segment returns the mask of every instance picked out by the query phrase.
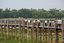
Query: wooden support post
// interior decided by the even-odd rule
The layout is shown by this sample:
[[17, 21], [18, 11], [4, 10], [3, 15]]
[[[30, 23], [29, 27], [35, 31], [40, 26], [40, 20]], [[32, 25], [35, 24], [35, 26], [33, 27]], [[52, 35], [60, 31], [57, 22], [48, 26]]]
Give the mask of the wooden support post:
[[59, 40], [58, 35], [58, 24], [55, 23], [56, 33], [55, 32], [56, 36], [56, 43], [60, 43], [57, 41]]
[[51, 42], [49, 43], [53, 43], [52, 39], [53, 41], [52, 36], [52, 29], [50, 30], [50, 34]]
[[[43, 42], [42, 39], [42, 35], [43, 25], [43, 21], [40, 20], [39, 24], [38, 25], [38, 29], [39, 27], [38, 31], [39, 35], [38, 33], [39, 37], [40, 38], [38, 38], [40, 42], [38, 43], [42, 43]], [[41, 26], [41, 27], [40, 28], [40, 26]]]
[[56, 43], [60, 43], [58, 41], [58, 29], [56, 27]]
[[48, 33], [49, 41], [48, 39], [49, 42], [47, 43], [53, 43], [52, 40], [52, 28], [50, 28], [52, 24], [50, 23], [48, 23]]
[[15, 21], [15, 40], [17, 40], [17, 39], [16, 36], [17, 38], [17, 33], [16, 22], [16, 18]]
[[30, 42], [34, 43], [34, 38], [33, 40], [34, 32], [34, 28], [32, 26], [31, 31], [31, 39], [32, 41]]
[[50, 43], [50, 23], [48, 23], [48, 43]]
[[27, 24], [26, 35], [26, 43], [28, 43], [28, 32], [29, 34], [28, 29], [28, 22], [27, 20]]
[[[29, 28], [30, 20], [27, 20], [27, 38], [27, 43], [32, 43], [32, 28], [33, 27]], [[28, 37], [29, 38], [30, 36], [30, 42], [28, 42], [29, 41]]]
[[7, 32], [7, 38], [10, 38], [8, 37], [9, 35], [9, 26], [8, 28], [9, 24], [9, 18], [7, 21], [7, 30], [6, 28]]
[[40, 29], [39, 33], [40, 31], [40, 43], [42, 43], [42, 28], [38, 28]]
[[45, 22], [43, 20], [43, 43], [44, 43], [44, 24]]
[[13, 23], [11, 21], [11, 41], [13, 37], [13, 24], [12, 26]]
[[44, 43], [44, 26], [43, 28], [43, 43]]
[[37, 40], [37, 33], [38, 35], [37, 30], [39, 28], [36, 28], [36, 43], [38, 43]]
[[12, 33], [11, 36], [12, 34], [11, 41], [13, 39], [14, 33], [13, 22], [11, 21], [12, 32], [10, 33]]
[[64, 43], [64, 19], [62, 22], [62, 43]]
[[[1, 24], [1, 29], [0, 30], [1, 34], [0, 38], [4, 37], [1, 35], [3, 35], [2, 26], [2, 21], [1, 19], [1, 23], [0, 26]], [[2, 42], [1, 41], [1, 43], [2, 43]]]
[[39, 36], [38, 30], [39, 30], [38, 26], [38, 22], [37, 21], [36, 30], [36, 43], [38, 43], [38, 34]]
[[[31, 37], [32, 41], [30, 42], [34, 43], [34, 24], [32, 23], [31, 33]], [[33, 21], [32, 20], [32, 22], [33, 22]]]
[[0, 21], [0, 32], [1, 30], [1, 19]]
[[6, 21], [5, 19], [4, 29], [5, 27], [4, 34], [4, 41], [5, 39], [4, 43], [5, 43], [6, 39], [6, 35], [5, 37], [6, 33]]
[[45, 43], [47, 43], [47, 30], [45, 28], [45, 41], [46, 39]]
[[20, 42], [21, 38], [21, 20], [19, 18], [19, 43], [21, 43], [21, 40]]
[[[23, 27], [21, 27], [21, 43], [23, 43]], [[22, 25], [22, 21], [21, 19], [21, 23]]]
[[22, 18], [22, 23], [23, 29], [22, 27], [23, 32], [22, 30], [23, 35], [22, 33], [23, 37], [22, 40], [23, 38], [23, 43], [25, 42], [25, 33], [24, 35], [25, 31], [24, 20]]
[[[22, 39], [22, 43], [24, 43], [24, 27], [22, 27], [22, 35], [21, 33]], [[22, 20], [22, 24], [23, 26], [23, 22]]]
[[22, 18], [22, 42], [23, 43], [24, 43], [24, 23], [23, 22], [24, 22]]
[[[3, 22], [2, 29], [2, 35], [3, 39], [4, 39], [4, 35], [3, 37], [4, 33], [4, 29], [3, 28], [4, 24]], [[3, 40], [3, 41], [4, 41], [4, 40]]]

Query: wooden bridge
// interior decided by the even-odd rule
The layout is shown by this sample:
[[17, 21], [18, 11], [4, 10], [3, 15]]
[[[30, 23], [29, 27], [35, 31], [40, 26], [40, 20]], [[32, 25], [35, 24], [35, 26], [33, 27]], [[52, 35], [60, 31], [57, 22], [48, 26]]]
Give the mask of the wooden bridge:
[[19, 26], [22, 27], [30, 27], [30, 28], [32, 27], [37, 28], [35, 27], [42, 28], [44, 27], [45, 28], [54, 28], [55, 30], [56, 26], [56, 24], [58, 29], [62, 29], [63, 20], [42, 20], [34, 19], [36, 20], [30, 19], [32, 20], [26, 19], [0, 19], [0, 28], [6, 28], [8, 25], [8, 28], [17, 28], [15, 27], [19, 28]]
[[[56, 39], [54, 40], [56, 40], [55, 43], [59, 43], [59, 39], [58, 36], [59, 38], [58, 34], [59, 32], [57, 31], [61, 30], [62, 32], [62, 43], [64, 43], [64, 20], [50, 20], [36, 19], [30, 19], [21, 18], [17, 19], [0, 19], [0, 30], [3, 29], [6, 33], [7, 31], [7, 38], [9, 33], [10, 32], [14, 31], [15, 30], [19, 30], [19, 32], [24, 31], [24, 33], [26, 29], [28, 32], [28, 30], [31, 31], [32, 35], [33, 38], [34, 36], [33, 35], [35, 31], [36, 33], [36, 43], [38, 43], [37, 40], [39, 32], [40, 34], [40, 40], [43, 40], [41, 38], [45, 35], [41, 36], [43, 35], [41, 34], [45, 32], [43, 30], [47, 31], [44, 33], [49, 35], [47, 36], [49, 36], [53, 33], [49, 31], [54, 30], [55, 30]], [[48, 43], [53, 43], [52, 40], [53, 39], [49, 40], [52, 42], [45, 42]], [[46, 39], [47, 41], [47, 37], [46, 35]], [[11, 29], [12, 31], [10, 31]], [[30, 29], [31, 29], [32, 30], [30, 30]], [[43, 39], [44, 39], [44, 38], [43, 37]], [[20, 42], [19, 41], [19, 43], [20, 43]], [[33, 43], [34, 43], [34, 42], [33, 41]], [[41, 41], [41, 43], [42, 43], [42, 42]]]

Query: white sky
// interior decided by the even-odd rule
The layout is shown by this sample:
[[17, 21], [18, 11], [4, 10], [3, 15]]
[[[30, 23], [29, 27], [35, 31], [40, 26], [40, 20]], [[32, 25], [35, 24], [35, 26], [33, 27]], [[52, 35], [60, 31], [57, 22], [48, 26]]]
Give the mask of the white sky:
[[27, 8], [31, 9], [29, 8], [35, 8], [36, 9], [40, 8], [41, 10], [41, 8], [48, 9], [55, 8], [60, 9], [64, 9], [64, 0], [0, 0], [0, 8], [4, 8], [3, 9], [7, 8], [16, 9]]

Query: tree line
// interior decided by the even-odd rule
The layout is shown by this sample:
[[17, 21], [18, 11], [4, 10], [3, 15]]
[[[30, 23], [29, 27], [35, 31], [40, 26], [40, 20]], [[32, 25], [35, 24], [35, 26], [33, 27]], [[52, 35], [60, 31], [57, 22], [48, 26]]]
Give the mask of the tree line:
[[20, 17], [27, 18], [64, 18], [64, 10], [60, 10], [56, 9], [57, 8], [47, 10], [43, 9], [28, 9], [24, 8], [16, 10], [17, 9], [12, 9], [11, 11], [9, 7], [9, 9], [7, 8], [4, 10], [0, 8], [0, 18], [16, 18]]

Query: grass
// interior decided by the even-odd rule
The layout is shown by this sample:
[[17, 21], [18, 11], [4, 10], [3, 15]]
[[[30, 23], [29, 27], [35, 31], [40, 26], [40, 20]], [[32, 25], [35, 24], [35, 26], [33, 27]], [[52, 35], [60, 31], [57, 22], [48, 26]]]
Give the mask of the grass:
[[[55, 43], [55, 40], [56, 38], [55, 38], [55, 33], [53, 33], [49, 40], [49, 36], [48, 36], [49, 34], [47, 33], [47, 35], [44, 33], [44, 38], [43, 38], [43, 33], [41, 33], [42, 35], [41, 35], [41, 40], [40, 40], [40, 35], [38, 35], [36, 40], [36, 34], [35, 33], [33, 33], [34, 34], [33, 37], [31, 37], [32, 35], [31, 32], [28, 32], [28, 33], [22, 33], [22, 32], [16, 31], [16, 32], [9, 32], [8, 36], [7, 36], [7, 32], [4, 31], [2, 30], [0, 31], [0, 43], [51, 43], [51, 38], [52, 38], [52, 43]], [[62, 35], [61, 32], [59, 33], [59, 43], [62, 43]], [[44, 39], [44, 40], [43, 40]]]

